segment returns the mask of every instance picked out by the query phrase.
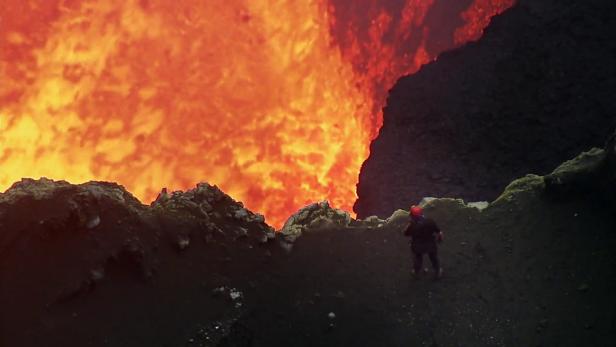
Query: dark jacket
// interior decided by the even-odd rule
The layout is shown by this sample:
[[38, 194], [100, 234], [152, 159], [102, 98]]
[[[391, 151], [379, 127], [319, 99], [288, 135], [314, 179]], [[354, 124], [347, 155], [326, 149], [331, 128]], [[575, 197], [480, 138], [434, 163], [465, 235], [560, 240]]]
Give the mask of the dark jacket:
[[405, 231], [404, 234], [411, 237], [411, 247], [413, 252], [417, 253], [436, 252], [436, 237], [440, 232], [440, 230], [433, 219], [422, 217], [417, 218], [412, 218], [409, 225]]

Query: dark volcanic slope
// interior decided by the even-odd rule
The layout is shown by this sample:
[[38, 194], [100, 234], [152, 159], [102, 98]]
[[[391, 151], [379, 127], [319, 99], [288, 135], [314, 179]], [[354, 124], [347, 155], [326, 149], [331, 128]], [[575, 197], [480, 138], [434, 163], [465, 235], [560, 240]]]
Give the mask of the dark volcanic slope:
[[446, 277], [436, 283], [427, 279], [409, 280], [410, 250], [400, 232], [409, 215], [399, 210], [390, 219], [357, 221], [321, 202], [299, 211], [275, 238], [258, 215], [253, 215], [214, 187], [202, 184], [188, 192], [161, 196], [152, 207], [142, 206], [118, 185], [95, 182], [77, 186], [61, 182], [24, 180], [0, 196], [0, 346], [39, 347], [128, 346], [468, 346], [608, 346], [616, 339], [616, 256], [616, 137], [603, 151], [595, 149], [566, 164], [547, 177], [529, 176], [513, 182], [497, 200], [482, 211], [451, 199], [436, 199], [425, 208], [447, 234], [441, 250]]
[[[267, 260], [264, 253], [274, 236], [273, 230], [263, 222], [262, 216], [252, 214], [213, 185], [201, 184], [187, 192], [162, 193], [152, 206], [143, 206], [122, 187], [111, 183], [97, 182], [75, 185], [43, 179], [36, 181], [27, 179], [13, 185], [6, 193], [0, 195], [0, 346], [180, 346], [199, 330], [202, 322], [214, 342], [229, 328], [229, 319], [239, 309], [225, 300], [235, 285], [234, 276], [248, 282], [255, 273], [246, 273], [246, 263], [256, 266]], [[244, 262], [238, 267], [229, 265], [240, 254]], [[210, 293], [220, 287], [216, 298]]]
[[354, 208], [360, 218], [371, 215], [388, 216], [397, 208], [404, 208], [426, 196], [447, 196], [469, 200], [493, 200], [513, 178], [529, 173], [545, 174], [561, 162], [590, 147], [599, 145], [616, 123], [616, 2], [609, 0], [519, 0], [518, 4], [493, 20], [480, 41], [441, 55], [437, 61], [423, 67], [417, 74], [400, 79], [391, 92], [384, 114], [384, 125], [371, 147], [371, 154], [362, 167], [358, 187], [358, 200]]

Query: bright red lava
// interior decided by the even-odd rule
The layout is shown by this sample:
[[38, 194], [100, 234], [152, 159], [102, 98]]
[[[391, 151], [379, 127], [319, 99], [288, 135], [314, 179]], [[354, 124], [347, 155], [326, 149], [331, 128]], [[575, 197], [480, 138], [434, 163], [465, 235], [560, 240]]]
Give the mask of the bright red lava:
[[[327, 199], [336, 207], [350, 210], [356, 198], [355, 188], [361, 164], [368, 156], [370, 143], [382, 124], [381, 110], [387, 91], [400, 76], [413, 72], [439, 54], [430, 48], [440, 24], [428, 19], [437, 11], [434, 0], [362, 1], [346, 2], [340, 0], [300, 1], [188, 0], [36, 1], [6, 0], [0, 10], [0, 190], [25, 177], [64, 179], [75, 183], [95, 179], [119, 182], [145, 203], [153, 199], [162, 187], [185, 190], [201, 180], [215, 184], [254, 211], [263, 213], [270, 224], [279, 227], [289, 215], [307, 203]], [[472, 0], [450, 20], [459, 23], [439, 48], [448, 49], [479, 37], [492, 16], [513, 5], [513, 0]]]

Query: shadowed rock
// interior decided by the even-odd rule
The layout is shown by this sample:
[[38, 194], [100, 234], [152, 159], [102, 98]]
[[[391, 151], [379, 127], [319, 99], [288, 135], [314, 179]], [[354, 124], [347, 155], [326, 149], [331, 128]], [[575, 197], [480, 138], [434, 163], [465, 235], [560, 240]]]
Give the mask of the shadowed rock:
[[426, 196], [461, 198], [467, 201], [494, 200], [511, 181], [526, 174], [545, 175], [562, 162], [594, 147], [600, 147], [615, 125], [616, 86], [616, 3], [608, 0], [574, 1], [546, 0], [519, 0], [514, 7], [495, 17], [479, 41], [442, 54], [415, 74], [401, 78], [391, 90], [384, 112], [384, 125], [371, 145], [370, 156], [362, 166], [357, 191], [359, 197], [353, 209], [360, 219], [373, 214], [383, 218], [400, 208], [404, 209]]

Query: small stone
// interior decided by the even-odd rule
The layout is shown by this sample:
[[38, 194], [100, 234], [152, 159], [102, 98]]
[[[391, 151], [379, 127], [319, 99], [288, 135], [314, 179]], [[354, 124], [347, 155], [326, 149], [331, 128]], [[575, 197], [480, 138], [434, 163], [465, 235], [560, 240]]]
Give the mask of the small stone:
[[180, 237], [177, 242], [177, 246], [179, 250], [183, 250], [187, 248], [189, 246], [190, 242], [189, 238], [185, 236], [181, 237]]
[[258, 222], [259, 223], [264, 223], [265, 221], [265, 219], [263, 215], [258, 213], [254, 216], [254, 221]]
[[273, 230], [269, 230], [266, 234], [269, 239], [275, 239], [276, 234], [275, 233]]
[[231, 299], [232, 300], [234, 301], [238, 299], [241, 299], [243, 296], [242, 292], [234, 288], [230, 290], [229, 295]]
[[212, 205], [210, 204], [206, 201], [202, 201], [200, 204], [200, 206], [201, 210], [205, 213], [208, 213], [212, 211], [213, 209]]
[[226, 291], [226, 287], [222, 286], [220, 287], [214, 288], [212, 291], [212, 296], [219, 296]]
[[381, 222], [381, 218], [380, 220], [379, 217], [375, 216], [369, 216], [364, 219], [364, 222], [371, 223], [377, 223]]
[[285, 252], [290, 253], [292, 251], [293, 245], [293, 244], [289, 242], [281, 241], [280, 244], [281, 247]]
[[248, 217], [249, 216], [248, 211], [242, 208], [241, 208], [236, 211], [235, 211], [234, 215], [235, 219], [242, 220], [246, 220]]
[[86, 223], [86, 228], [91, 229], [95, 228], [96, 227], [100, 224], [101, 220], [100, 216], [97, 215], [92, 218]]
[[587, 292], [589, 289], [590, 288], [588, 284], [584, 283], [583, 283], [578, 286], [577, 290], [581, 292]]
[[477, 202], [470, 202], [466, 205], [469, 207], [475, 208], [480, 211], [482, 211], [488, 207], [489, 205], [490, 204], [486, 201], [479, 201]]
[[265, 234], [260, 235], [258, 241], [261, 243], [267, 243], [269, 240], [268, 235], [264, 233]]
[[238, 227], [237, 231], [237, 235], [240, 237], [246, 237], [248, 234], [248, 230], [246, 228], [242, 227]]
[[104, 277], [104, 268], [101, 267], [101, 268], [92, 269], [90, 272], [90, 277], [92, 281], [97, 282], [101, 281]]
[[329, 312], [328, 317], [328, 318], [332, 320], [336, 318], [336, 316], [334, 312]]

